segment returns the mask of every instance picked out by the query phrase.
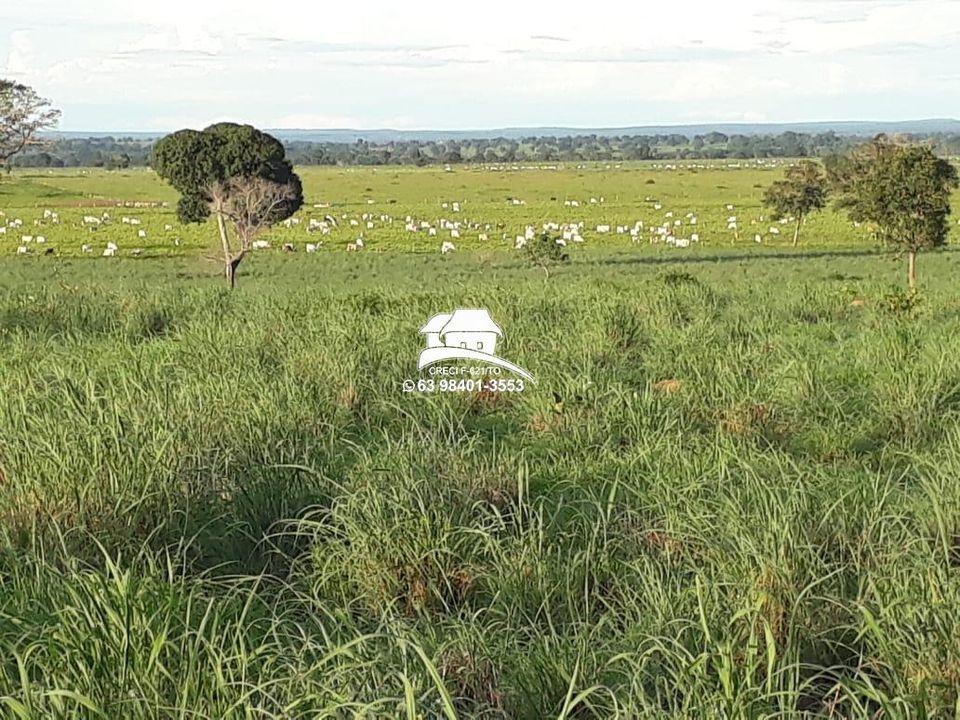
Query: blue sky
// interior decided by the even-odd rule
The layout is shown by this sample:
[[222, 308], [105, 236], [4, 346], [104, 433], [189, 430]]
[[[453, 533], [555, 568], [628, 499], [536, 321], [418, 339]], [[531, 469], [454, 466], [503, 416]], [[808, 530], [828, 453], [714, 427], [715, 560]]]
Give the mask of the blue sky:
[[749, 0], [725, 3], [684, 0], [651, 3], [602, 0], [572, 4], [494, 0], [471, 4], [439, 1], [325, 3], [290, 0], [280, 4], [214, 0], [166, 0], [162, 3], [133, 3], [128, 0], [30, 0], [0, 5], [0, 75], [30, 84], [63, 110], [62, 130], [168, 130], [230, 119], [273, 128], [334, 128], [458, 129], [548, 125], [592, 127], [722, 121], [887, 120], [960, 116], [960, 3], [949, 0]]

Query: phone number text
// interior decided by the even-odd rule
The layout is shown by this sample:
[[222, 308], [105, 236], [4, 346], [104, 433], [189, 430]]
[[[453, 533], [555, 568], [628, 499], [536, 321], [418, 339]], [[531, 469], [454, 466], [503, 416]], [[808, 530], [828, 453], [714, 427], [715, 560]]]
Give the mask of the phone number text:
[[402, 390], [406, 393], [464, 392], [522, 392], [526, 387], [523, 379], [492, 379], [488, 378], [480, 379], [442, 379], [424, 378], [416, 380], [407, 379], [402, 382]]

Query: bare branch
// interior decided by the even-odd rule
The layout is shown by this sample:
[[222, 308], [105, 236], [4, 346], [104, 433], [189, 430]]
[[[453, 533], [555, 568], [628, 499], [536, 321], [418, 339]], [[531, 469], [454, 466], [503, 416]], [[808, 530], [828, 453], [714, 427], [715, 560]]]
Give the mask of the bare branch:
[[[235, 282], [236, 269], [253, 246], [255, 239], [278, 220], [290, 214], [289, 205], [297, 200], [297, 192], [291, 185], [278, 183], [258, 177], [238, 176], [214, 183], [206, 189], [210, 209], [217, 221], [221, 240], [225, 272], [232, 286]], [[235, 249], [231, 245], [227, 228], [228, 221], [239, 241], [239, 248]]]
[[38, 137], [38, 132], [55, 126], [60, 118], [60, 111], [52, 108], [49, 101], [39, 96], [32, 88], [18, 83], [0, 79], [0, 164], [5, 164], [9, 159], [29, 146], [45, 145], [47, 142]]
[[251, 249], [253, 241], [279, 219], [282, 207], [295, 200], [296, 194], [291, 186], [256, 177], [234, 177], [215, 184], [208, 191], [212, 199], [211, 208], [213, 212], [222, 214], [232, 225], [240, 241], [240, 251], [247, 251]]

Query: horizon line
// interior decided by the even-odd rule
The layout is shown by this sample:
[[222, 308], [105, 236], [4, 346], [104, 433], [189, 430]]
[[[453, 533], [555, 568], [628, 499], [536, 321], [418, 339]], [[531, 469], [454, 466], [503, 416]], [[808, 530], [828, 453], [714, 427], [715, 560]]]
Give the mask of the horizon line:
[[[712, 120], [681, 122], [642, 123], [627, 125], [508, 125], [484, 128], [471, 127], [457, 128], [437, 128], [421, 127], [417, 128], [379, 127], [352, 127], [348, 126], [326, 127], [294, 127], [264, 126], [262, 130], [290, 132], [346, 132], [369, 133], [379, 132], [410, 133], [487, 133], [502, 131], [510, 132], [547, 129], [580, 132], [630, 130], [649, 128], [680, 128], [708, 126], [741, 127], [797, 125], [839, 125], [862, 124], [893, 125], [940, 122], [960, 123], [960, 119], [947, 116], [889, 120], [867, 119], [793, 120], [734, 121]], [[91, 133], [117, 135], [130, 134], [157, 134], [175, 132], [177, 129], [88, 129], [54, 128], [45, 133]], [[240, 124], [254, 124], [248, 122], [228, 120], [206, 122], [203, 127], [220, 122], [236, 122]]]

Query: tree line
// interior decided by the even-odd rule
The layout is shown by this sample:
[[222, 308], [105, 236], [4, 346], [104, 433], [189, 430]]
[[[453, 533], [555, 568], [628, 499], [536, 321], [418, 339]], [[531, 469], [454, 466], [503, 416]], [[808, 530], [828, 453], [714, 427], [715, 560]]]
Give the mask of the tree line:
[[[659, 160], [668, 161], [686, 159], [733, 160], [818, 157], [847, 153], [868, 138], [825, 132], [816, 134], [788, 132], [772, 135], [731, 135], [715, 132], [691, 137], [676, 134], [610, 137], [591, 135], [563, 137], [534, 137], [523, 139], [492, 139], [429, 141], [410, 140], [380, 143], [359, 140], [354, 143], [291, 141], [284, 143], [287, 156], [294, 164], [303, 166], [392, 165], [424, 166], [467, 163], [614, 162], [638, 160]], [[141, 138], [107, 137], [63, 138], [30, 146], [12, 158], [11, 165], [19, 167], [99, 167], [114, 169], [149, 166], [155, 140]], [[927, 142], [936, 154], [943, 156], [960, 156], [960, 135], [937, 134], [928, 136], [906, 136], [907, 140]]]

